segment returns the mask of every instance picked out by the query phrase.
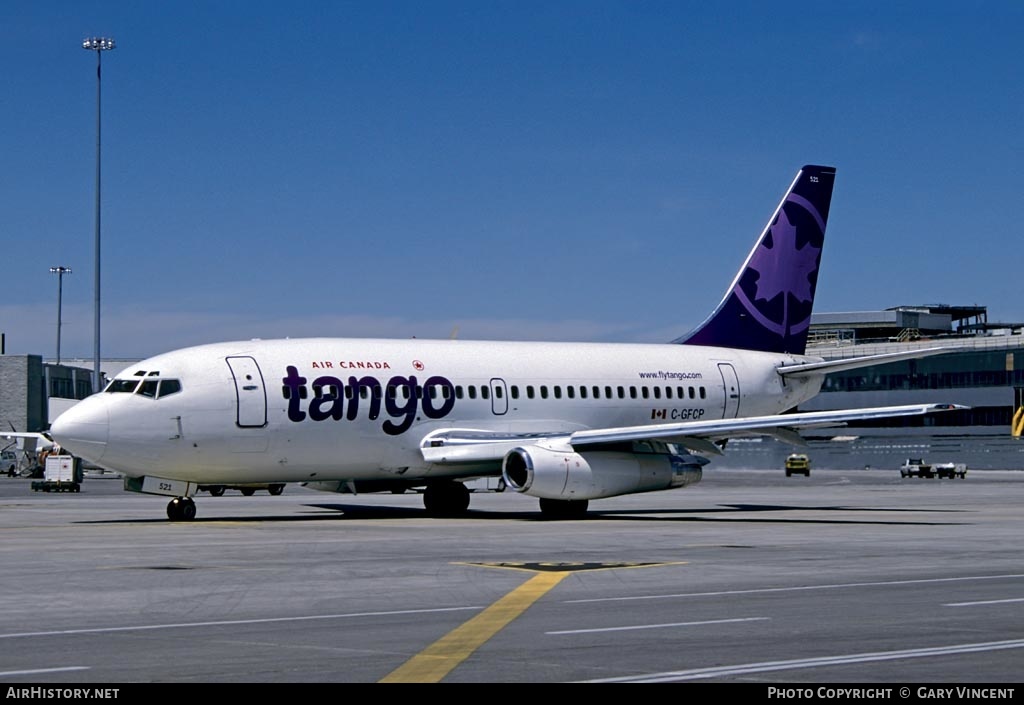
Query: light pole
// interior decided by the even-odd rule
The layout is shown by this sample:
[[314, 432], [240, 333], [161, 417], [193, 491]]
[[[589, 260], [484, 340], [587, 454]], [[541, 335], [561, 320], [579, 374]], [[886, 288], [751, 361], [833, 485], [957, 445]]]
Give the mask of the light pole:
[[62, 316], [61, 312], [62, 306], [62, 279], [64, 274], [72, 274], [71, 267], [58, 266], [56, 267], [50, 267], [50, 272], [58, 274], [58, 301], [57, 324], [56, 364], [60, 366], [61, 356], [61, 336]]
[[100, 156], [101, 136], [101, 88], [101, 56], [103, 51], [113, 50], [116, 42], [111, 38], [103, 38], [95, 37], [83, 40], [82, 49], [96, 52], [97, 58], [97, 97], [96, 112], [97, 116], [96, 143], [95, 201], [94, 306], [94, 365], [93, 388], [94, 392], [100, 391], [101, 376], [100, 363], [100, 256], [101, 252], [100, 223], [101, 161]]
[[99, 370], [99, 124], [99, 77], [100, 57], [104, 51], [110, 51], [114, 49], [114, 40], [104, 37], [93, 37], [82, 41], [82, 48], [87, 51], [96, 51], [96, 226], [95, 249], [95, 277], [93, 305], [95, 309], [94, 316], [93, 337], [95, 342], [92, 352], [92, 388], [93, 392], [99, 391], [99, 384], [101, 377]]

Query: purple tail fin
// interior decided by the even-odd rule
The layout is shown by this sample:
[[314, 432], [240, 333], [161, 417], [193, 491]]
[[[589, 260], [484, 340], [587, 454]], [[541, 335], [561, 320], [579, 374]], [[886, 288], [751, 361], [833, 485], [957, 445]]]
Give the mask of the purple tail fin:
[[835, 168], [822, 166], [804, 166], [799, 172], [721, 302], [711, 315], [693, 331], [671, 342], [682, 344], [729, 347], [770, 352], [804, 354], [817, 281], [820, 259], [835, 177]]

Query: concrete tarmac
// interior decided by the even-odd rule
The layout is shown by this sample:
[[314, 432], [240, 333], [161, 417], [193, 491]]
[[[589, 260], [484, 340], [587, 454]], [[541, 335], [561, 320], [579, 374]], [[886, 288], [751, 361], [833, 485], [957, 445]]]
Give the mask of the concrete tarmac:
[[468, 517], [429, 519], [417, 494], [334, 495], [289, 485], [281, 496], [197, 496], [198, 517], [187, 524], [166, 521], [166, 498], [122, 492], [120, 480], [87, 478], [78, 494], [33, 492], [27, 479], [0, 478], [0, 682], [11, 684], [406, 682], [518, 683], [703, 681], [790, 684], [1010, 684], [1020, 681], [1024, 659], [1024, 472], [985, 470], [954, 480], [900, 478], [898, 470], [812, 470], [811, 476], [786, 478], [781, 470], [716, 470], [710, 465], [701, 484], [679, 490], [594, 501], [586, 520], [541, 520], [535, 499], [512, 493], [474, 493]]

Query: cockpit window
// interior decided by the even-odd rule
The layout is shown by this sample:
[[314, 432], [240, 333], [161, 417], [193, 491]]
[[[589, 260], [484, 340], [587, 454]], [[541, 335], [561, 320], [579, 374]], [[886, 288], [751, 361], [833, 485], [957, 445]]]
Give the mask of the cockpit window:
[[165, 379], [160, 381], [159, 392], [159, 397], [162, 398], [181, 391], [181, 385], [179, 380], [175, 379]]
[[107, 393], [133, 393], [141, 380], [137, 379], [114, 379], [108, 386], [106, 390]]
[[151, 398], [161, 398], [181, 391], [181, 382], [176, 379], [158, 379], [153, 377], [159, 372], [137, 372], [134, 376], [140, 378], [122, 379], [115, 379], [104, 390], [108, 393], [134, 393]]

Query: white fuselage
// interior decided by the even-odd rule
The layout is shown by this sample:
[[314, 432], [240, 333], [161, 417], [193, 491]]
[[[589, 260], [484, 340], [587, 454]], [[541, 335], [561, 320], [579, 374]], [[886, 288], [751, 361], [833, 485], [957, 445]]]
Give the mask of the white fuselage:
[[822, 377], [784, 381], [775, 369], [809, 359], [801, 356], [671, 344], [524, 343], [446, 340], [320, 339], [233, 342], [199, 346], [149, 358], [122, 372], [108, 390], [90, 397], [63, 414], [55, 426], [75, 454], [132, 477], [153, 476], [198, 483], [273, 482], [430, 478], [459, 474], [454, 468], [429, 465], [420, 451], [420, 440], [430, 432], [452, 428], [508, 433], [551, 433], [781, 413], [818, 393]]

